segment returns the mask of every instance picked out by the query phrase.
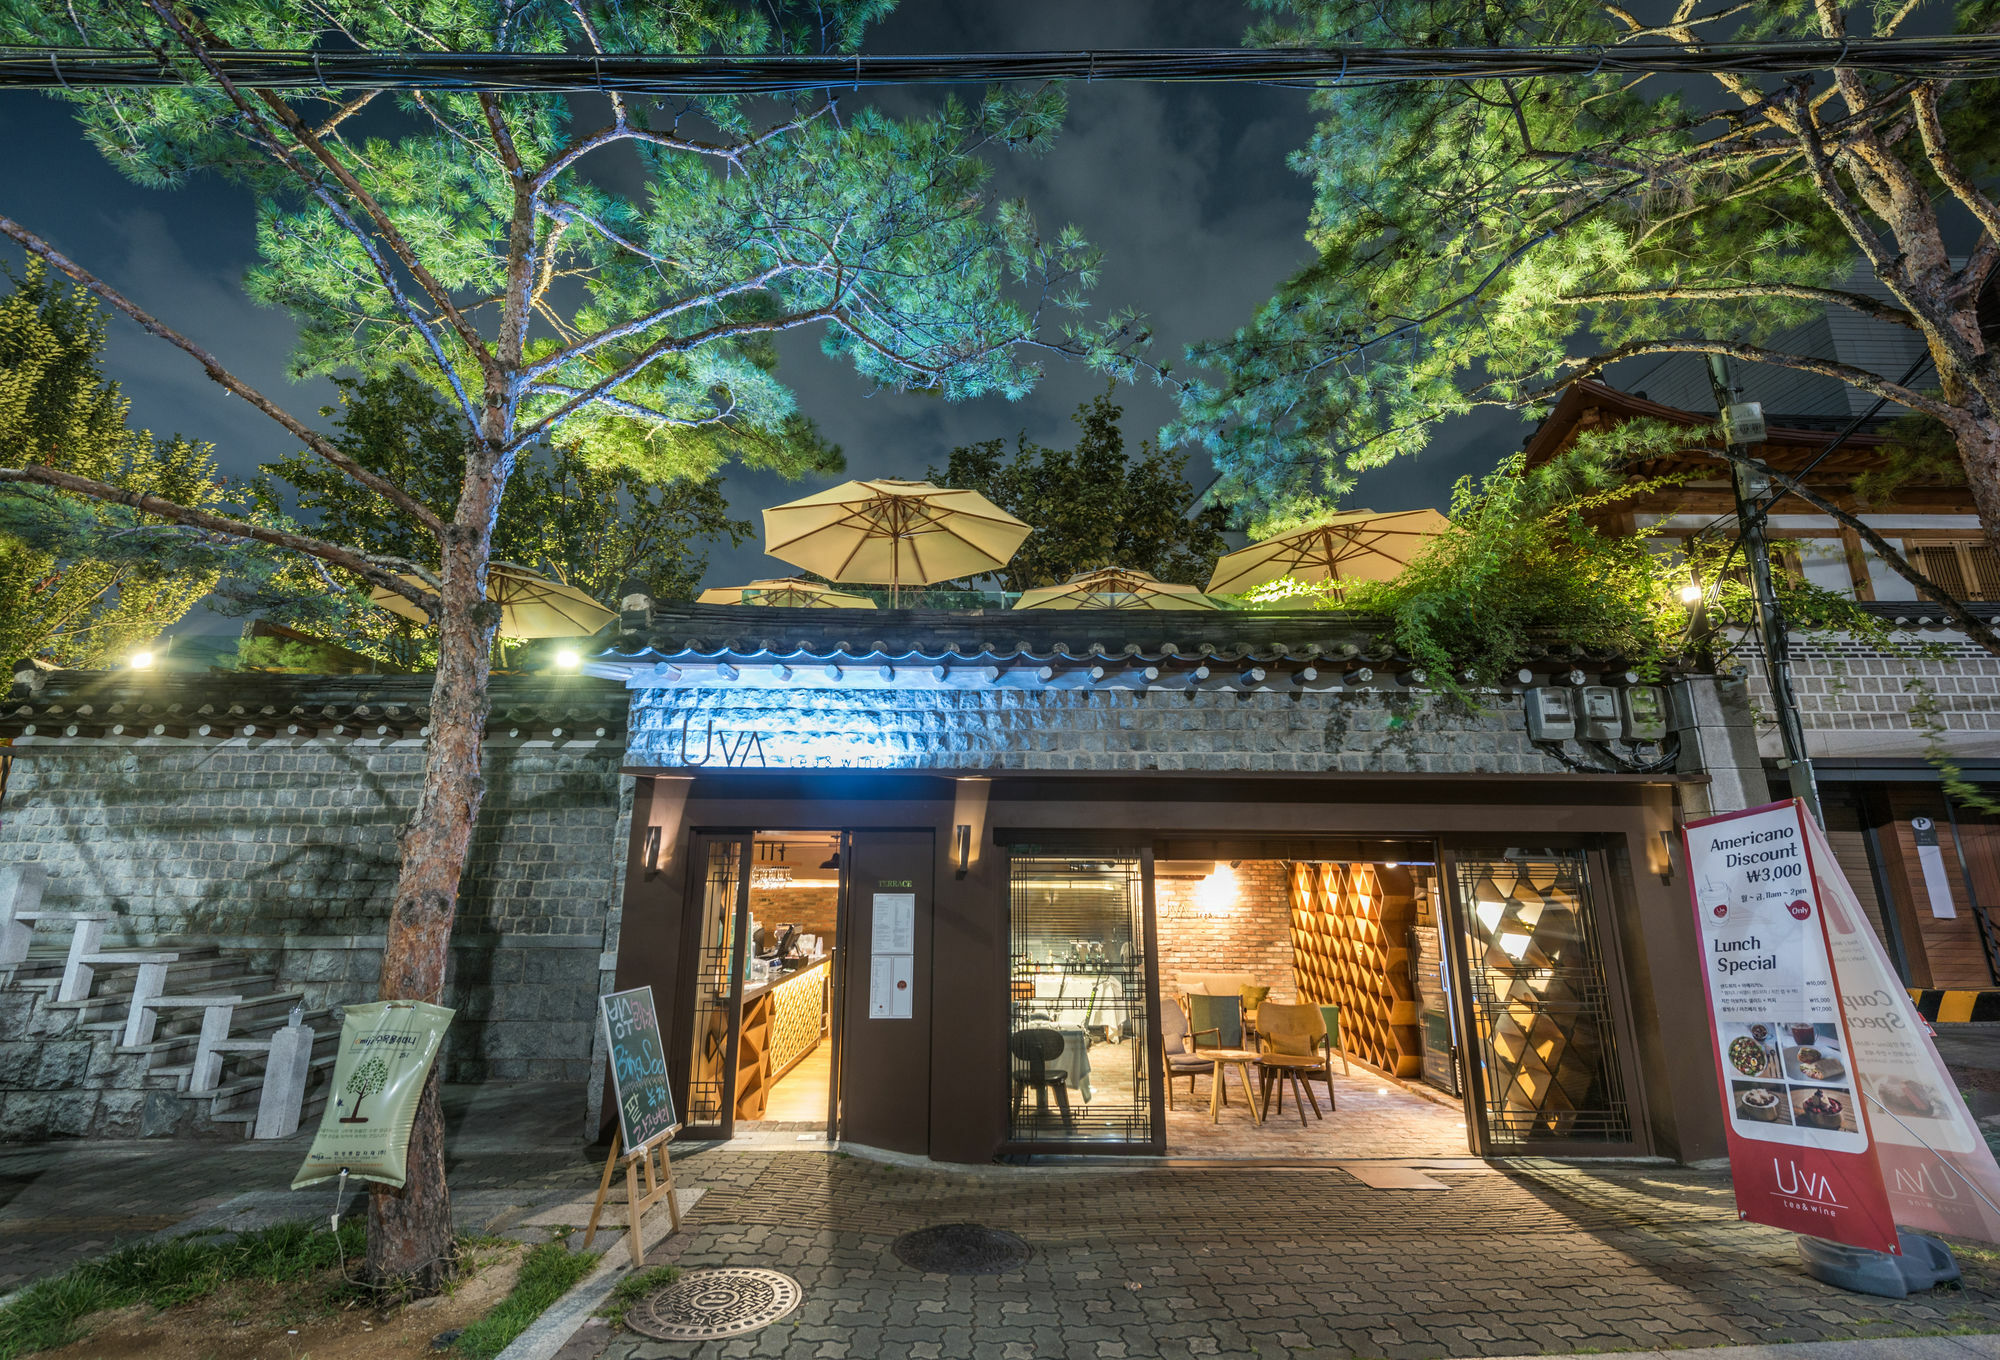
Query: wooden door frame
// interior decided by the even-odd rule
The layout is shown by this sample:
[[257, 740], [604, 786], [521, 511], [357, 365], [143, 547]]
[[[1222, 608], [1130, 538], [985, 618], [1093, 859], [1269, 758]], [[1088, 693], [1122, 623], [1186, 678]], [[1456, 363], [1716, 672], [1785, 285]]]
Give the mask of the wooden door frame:
[[680, 1095], [683, 1114], [692, 1118], [691, 1090], [694, 1078], [692, 1055], [701, 982], [702, 931], [708, 907], [707, 849], [714, 844], [736, 844], [739, 856], [735, 901], [732, 907], [731, 987], [725, 1009], [727, 1028], [723, 1061], [721, 1117], [716, 1125], [689, 1125], [687, 1136], [697, 1138], [712, 1135], [723, 1142], [733, 1137], [735, 1114], [735, 1072], [739, 1049], [752, 850], [755, 831], [695, 829], [690, 834], [688, 862], [688, 891], [684, 899], [693, 909], [684, 913], [679, 992], [687, 1001], [676, 1007], [675, 1029], [680, 1050], [689, 1056], [686, 1083]]

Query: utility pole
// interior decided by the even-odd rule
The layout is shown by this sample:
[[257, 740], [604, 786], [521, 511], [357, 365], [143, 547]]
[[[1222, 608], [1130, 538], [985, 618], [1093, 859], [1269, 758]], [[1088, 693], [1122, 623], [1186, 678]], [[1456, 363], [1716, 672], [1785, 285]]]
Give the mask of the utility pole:
[[[1773, 584], [1763, 521], [1768, 510], [1769, 478], [1758, 467], [1732, 462], [1731, 467], [1740, 542], [1749, 568], [1756, 619], [1784, 753], [1784, 765], [1793, 796], [1801, 799], [1815, 820], [1825, 826], [1792, 681], [1788, 631]], [[1748, 457], [1750, 446], [1762, 441], [1764, 434], [1762, 411], [1756, 404], [1740, 402], [1741, 391], [1732, 383], [1727, 356], [1710, 354], [1708, 364], [1712, 387], [1723, 421], [1725, 441], [1730, 452]]]

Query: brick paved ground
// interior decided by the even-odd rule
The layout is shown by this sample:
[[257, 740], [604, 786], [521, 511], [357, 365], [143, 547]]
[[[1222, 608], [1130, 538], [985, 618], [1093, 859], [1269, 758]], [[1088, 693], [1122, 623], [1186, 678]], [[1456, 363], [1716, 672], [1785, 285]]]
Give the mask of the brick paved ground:
[[[1953, 1331], [2000, 1332], [2000, 1255], [1965, 1248], [1966, 1289], [1895, 1302], [1842, 1293], [1803, 1277], [1789, 1235], [1737, 1223], [1726, 1176], [1674, 1169], [1591, 1172], [1530, 1164], [1504, 1171], [1432, 1171], [1449, 1191], [1372, 1191], [1343, 1171], [1205, 1170], [1082, 1171], [914, 1169], [815, 1153], [690, 1151], [680, 1158], [682, 1184], [706, 1186], [687, 1233], [658, 1247], [651, 1258], [685, 1266], [762, 1265], [792, 1273], [805, 1290], [802, 1308], [764, 1333], [717, 1343], [666, 1344], [590, 1326], [563, 1352], [564, 1360], [662, 1360], [666, 1357], [970, 1357], [974, 1360], [1118, 1360], [1127, 1357], [1249, 1356], [1432, 1357], [1659, 1349]], [[971, 1221], [1018, 1232], [1036, 1252], [1019, 1274], [988, 1278], [929, 1277], [902, 1266], [889, 1251], [895, 1234], [929, 1224]]]

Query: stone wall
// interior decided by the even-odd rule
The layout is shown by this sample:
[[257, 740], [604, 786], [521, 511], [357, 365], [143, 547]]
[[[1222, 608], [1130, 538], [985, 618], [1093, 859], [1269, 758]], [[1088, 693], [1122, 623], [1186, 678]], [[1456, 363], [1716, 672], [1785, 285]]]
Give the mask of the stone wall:
[[1272, 989], [1269, 999], [1286, 1004], [1296, 1000], [1290, 925], [1288, 867], [1283, 861], [1243, 861], [1236, 869], [1236, 899], [1217, 914], [1207, 916], [1195, 905], [1199, 880], [1155, 878], [1159, 980], [1163, 994], [1178, 994], [1175, 978], [1184, 973], [1247, 973]]
[[669, 687], [633, 691], [630, 763], [661, 768], [693, 765], [789, 768], [1140, 771], [1563, 773], [1563, 764], [1528, 741], [1518, 694], [1488, 693], [1479, 713], [1435, 693], [1355, 688], [1266, 690], [950, 688], [821, 689]]
[[[1928, 628], [1903, 635], [1912, 648], [1927, 644], [1943, 648], [1943, 657], [1893, 658], [1850, 638], [1795, 638], [1792, 645], [1794, 684], [1812, 757], [1922, 759], [1931, 738], [1918, 705], [1928, 702], [1940, 747], [1956, 757], [2000, 759], [2000, 659], [1948, 632]], [[1760, 751], [1768, 759], [1782, 755], [1765, 668], [1759, 650], [1749, 646], [1741, 651], [1749, 701], [1756, 716]]]
[[[314, 1006], [373, 999], [397, 861], [397, 834], [415, 806], [424, 756], [420, 738], [370, 741], [303, 737], [25, 743], [0, 810], [0, 862], [39, 861], [50, 871], [44, 906], [56, 910], [112, 910], [107, 948], [188, 940], [243, 952]], [[618, 778], [623, 733], [583, 742], [536, 738], [526, 729], [520, 740], [497, 736], [488, 746], [486, 793], [465, 878], [448, 975], [446, 1004], [459, 1010], [445, 1049], [448, 1080], [586, 1078], [610, 912], [622, 890], [631, 781]]]

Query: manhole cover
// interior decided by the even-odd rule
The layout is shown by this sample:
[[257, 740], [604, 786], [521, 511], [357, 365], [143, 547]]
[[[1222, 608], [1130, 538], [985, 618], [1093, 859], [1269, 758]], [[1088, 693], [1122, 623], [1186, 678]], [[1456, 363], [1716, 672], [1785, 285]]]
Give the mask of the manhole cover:
[[665, 1340], [703, 1340], [727, 1337], [762, 1329], [796, 1308], [802, 1297], [798, 1282], [778, 1272], [753, 1268], [719, 1268], [687, 1272], [673, 1285], [652, 1295], [626, 1312], [626, 1324], [644, 1335]]
[[906, 1233], [895, 1240], [892, 1248], [898, 1260], [921, 1272], [957, 1275], [997, 1275], [1016, 1270], [1028, 1260], [1032, 1251], [1023, 1239], [1012, 1233], [970, 1223], [938, 1225]]

